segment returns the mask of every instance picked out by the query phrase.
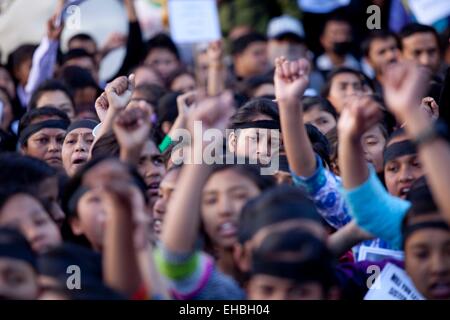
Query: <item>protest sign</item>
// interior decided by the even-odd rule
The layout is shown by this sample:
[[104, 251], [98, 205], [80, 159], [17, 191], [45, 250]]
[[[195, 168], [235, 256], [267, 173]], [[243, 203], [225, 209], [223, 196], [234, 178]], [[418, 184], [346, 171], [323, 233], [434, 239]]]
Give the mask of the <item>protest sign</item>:
[[384, 268], [375, 281], [364, 298], [364, 300], [424, 300], [423, 296], [420, 294], [414, 286], [411, 280], [404, 270], [389, 262]]
[[221, 38], [220, 25], [217, 5], [215, 0], [170, 0], [168, 3], [170, 29], [171, 35], [175, 42], [180, 44], [185, 43], [197, 43], [210, 42]]

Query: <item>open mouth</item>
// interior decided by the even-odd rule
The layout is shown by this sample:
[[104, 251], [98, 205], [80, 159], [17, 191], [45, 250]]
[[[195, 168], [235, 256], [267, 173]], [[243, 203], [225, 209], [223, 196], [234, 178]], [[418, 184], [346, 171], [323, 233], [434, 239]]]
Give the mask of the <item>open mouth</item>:
[[162, 231], [162, 220], [160, 219], [154, 219], [153, 222], [153, 229], [156, 234], [160, 234]]
[[72, 163], [72, 164], [76, 164], [77, 165], [82, 164], [86, 162], [86, 159], [75, 159]]
[[450, 282], [447, 282], [441, 281], [435, 283], [430, 286], [430, 290], [429, 290], [434, 299], [446, 299], [450, 298]]
[[87, 162], [87, 155], [83, 154], [75, 154], [72, 156], [74, 156], [72, 160], [72, 164], [75, 165], [81, 165]]
[[406, 197], [410, 190], [410, 187], [404, 187], [400, 189], [399, 196], [402, 198], [406, 198]]
[[218, 226], [218, 231], [220, 236], [225, 237], [231, 237], [236, 236], [237, 232], [237, 227], [235, 223], [231, 222], [224, 222]]

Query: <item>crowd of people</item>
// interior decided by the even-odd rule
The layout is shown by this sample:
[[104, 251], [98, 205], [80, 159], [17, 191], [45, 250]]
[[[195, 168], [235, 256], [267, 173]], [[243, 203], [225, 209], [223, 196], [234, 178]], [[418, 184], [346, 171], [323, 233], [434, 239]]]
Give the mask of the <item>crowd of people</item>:
[[[315, 15], [306, 13], [303, 20], [288, 14], [271, 17], [263, 26], [265, 33], [251, 23], [228, 26], [222, 40], [195, 45], [193, 62], [184, 61], [180, 48], [165, 31], [147, 40], [143, 38], [133, 0], [124, 0], [130, 31], [126, 39], [113, 38], [102, 47], [87, 32], [72, 35], [63, 54], [60, 41], [64, 25], [55, 24], [59, 11], [48, 21], [46, 34], [38, 45], [22, 44], [9, 55], [7, 64], [0, 66], [0, 299], [108, 299], [244, 300], [363, 299], [370, 290], [371, 266], [381, 271], [390, 264], [404, 271], [421, 299], [450, 299], [450, 133], [450, 109], [449, 32], [408, 20], [395, 28], [387, 24], [377, 30], [355, 30], [354, 20], [343, 7], [320, 15], [318, 37], [312, 43], [307, 24]], [[99, 68], [101, 60], [123, 43], [127, 53], [116, 75], [109, 79], [100, 79]], [[361, 252], [369, 248], [387, 253], [381, 258], [362, 257]], [[201, 155], [212, 154], [214, 162], [192, 160], [199, 149]], [[201, 123], [204, 134], [197, 134], [196, 124]], [[269, 167], [276, 169], [268, 175], [263, 172]]]

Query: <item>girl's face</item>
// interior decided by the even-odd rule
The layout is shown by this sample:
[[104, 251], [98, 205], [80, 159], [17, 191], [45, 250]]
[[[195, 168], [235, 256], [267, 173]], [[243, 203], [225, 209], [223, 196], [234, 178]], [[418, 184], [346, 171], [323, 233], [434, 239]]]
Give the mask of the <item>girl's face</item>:
[[252, 276], [249, 282], [247, 292], [250, 300], [322, 300], [326, 298], [324, 295], [323, 288], [321, 284], [317, 282], [308, 282], [299, 284], [291, 280], [270, 275], [261, 274], [257, 274]]
[[207, 234], [215, 245], [224, 248], [230, 248], [236, 243], [239, 217], [242, 208], [248, 200], [260, 194], [260, 190], [254, 182], [231, 168], [214, 173], [208, 180], [203, 190], [201, 208], [202, 216], [202, 220]]
[[35, 104], [37, 108], [50, 105], [66, 113], [71, 120], [75, 117], [75, 112], [74, 107], [69, 97], [62, 91], [58, 90], [52, 91], [47, 91], [42, 94]]
[[[408, 154], [388, 161], [384, 167], [385, 184], [389, 193], [400, 198], [405, 199], [413, 182], [424, 175], [424, 172], [417, 154]], [[400, 142], [406, 138], [395, 138], [390, 141], [388, 146], [394, 143]]]
[[405, 155], [397, 158], [390, 161], [385, 165], [384, 170], [385, 180], [386, 186], [390, 194], [405, 199], [408, 193], [413, 182], [424, 175], [423, 170], [416, 153], [411, 155]]
[[450, 299], [450, 231], [431, 228], [426, 228], [416, 231], [408, 237], [405, 243], [405, 268], [419, 292], [427, 299]]
[[138, 170], [140, 174], [144, 179], [147, 187], [147, 195], [150, 201], [150, 208], [153, 207], [158, 198], [158, 192], [161, 181], [165, 173], [165, 165], [162, 157], [159, 150], [155, 144], [152, 140], [147, 140], [141, 153], [138, 165]]
[[106, 216], [100, 195], [99, 189], [92, 189], [84, 194], [79, 200], [77, 206], [77, 215], [71, 222], [72, 231], [76, 235], [84, 235], [95, 250], [101, 251], [103, 247], [104, 228], [105, 224]]
[[332, 80], [328, 97], [327, 98], [332, 104], [336, 109], [336, 111], [340, 114], [345, 107], [346, 99], [351, 96], [361, 94], [363, 93], [363, 86], [361, 81], [355, 74], [351, 73], [340, 73], [342, 74], [335, 75]]
[[[76, 209], [77, 215], [70, 220], [72, 230], [75, 235], [84, 235], [88, 240], [95, 251], [102, 251], [104, 247], [105, 225], [108, 219], [107, 213], [112, 211], [111, 202], [105, 197], [104, 188], [116, 182], [124, 183], [124, 188], [129, 187], [125, 184], [130, 184], [132, 192], [130, 196], [133, 218], [138, 227], [135, 231], [138, 238], [144, 235], [142, 226], [147, 223], [148, 217], [145, 211], [144, 198], [141, 192], [134, 183], [132, 176], [127, 166], [117, 159], [108, 159], [97, 164], [86, 172], [83, 177], [83, 186], [90, 188], [78, 200]], [[141, 240], [138, 245], [143, 245]]]
[[321, 110], [319, 106], [314, 106], [307, 111], [303, 113], [303, 119], [304, 123], [307, 123], [313, 125], [320, 130], [322, 134], [326, 134], [336, 127], [337, 123], [335, 118], [329, 113], [325, 111]]
[[253, 161], [268, 165], [272, 156], [272, 151], [279, 151], [281, 144], [281, 137], [278, 131], [276, 130], [257, 128], [247, 128], [245, 129], [241, 129], [237, 135], [235, 133], [231, 133], [231, 144], [235, 143], [235, 147], [234, 149], [237, 156], [242, 157], [246, 157]]
[[363, 134], [361, 142], [363, 146], [365, 157], [368, 162], [373, 164], [377, 172], [383, 172], [383, 153], [386, 142], [386, 138], [384, 137], [380, 128], [378, 125], [377, 125], [372, 128]]
[[196, 83], [194, 78], [189, 74], [182, 74], [173, 80], [170, 90], [177, 92], [181, 92], [185, 93], [194, 90], [196, 87]]
[[[239, 157], [246, 157], [253, 161], [258, 161], [264, 164], [268, 164], [272, 156], [272, 150], [279, 151], [281, 147], [281, 135], [279, 131], [275, 130], [259, 128], [245, 128], [235, 132], [231, 132], [229, 136], [229, 149]], [[261, 114], [255, 114], [255, 117], [248, 121], [274, 120], [267, 115]]]
[[170, 171], [165, 175], [163, 179], [159, 185], [158, 193], [158, 197], [154, 205], [153, 210], [153, 227], [155, 234], [159, 235], [162, 231], [162, 226], [169, 202], [173, 192], [179, 175], [180, 169], [175, 169]]
[[18, 228], [24, 235], [31, 245], [33, 250], [39, 254], [59, 245], [62, 241], [60, 233], [57, 227], [43, 207], [34, 197], [26, 194], [17, 194], [10, 198], [6, 203], [1, 210], [0, 219], [0, 226], [10, 226]]
[[87, 162], [89, 155], [90, 148], [94, 140], [92, 133], [92, 129], [86, 128], [79, 128], [69, 132], [66, 136], [62, 148], [62, 159], [64, 168], [69, 176], [73, 176], [79, 168]]
[[62, 167], [62, 163], [61, 152], [65, 134], [65, 130], [54, 128], [45, 128], [30, 136], [27, 141], [27, 145], [23, 147], [24, 154], [40, 159], [46, 162], [51, 166], [59, 169]]
[[149, 53], [145, 59], [144, 63], [152, 67], [165, 79], [174, 71], [178, 68], [179, 62], [176, 56], [170, 51], [166, 49], [162, 48], [155, 48]]

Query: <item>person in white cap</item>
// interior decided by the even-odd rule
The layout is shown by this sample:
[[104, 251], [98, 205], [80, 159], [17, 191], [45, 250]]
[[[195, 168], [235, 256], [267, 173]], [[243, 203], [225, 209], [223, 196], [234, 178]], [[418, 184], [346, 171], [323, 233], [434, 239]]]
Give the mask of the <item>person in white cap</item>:
[[[269, 61], [273, 67], [276, 57], [284, 56], [289, 60], [297, 60], [304, 57], [312, 62], [313, 56], [312, 52], [308, 48], [305, 41], [305, 33], [301, 21], [289, 15], [282, 15], [274, 18], [269, 22], [267, 30], [268, 46], [268, 55]], [[314, 89], [314, 91], [309, 91], [308, 95], [316, 95], [319, 91], [324, 82], [324, 80], [320, 73], [316, 71], [312, 71], [310, 77], [310, 88]]]
[[276, 17], [271, 20], [268, 26], [267, 32], [267, 36], [269, 40], [268, 49], [268, 53], [269, 59], [272, 64], [273, 65], [276, 58], [280, 56], [284, 56], [289, 60], [297, 59], [300, 57], [305, 57], [308, 51], [305, 42], [305, 36], [303, 27], [300, 21], [289, 15], [281, 15], [283, 16]]

